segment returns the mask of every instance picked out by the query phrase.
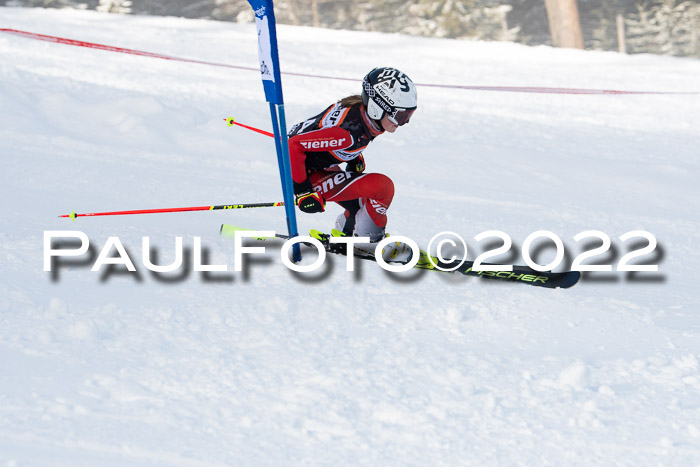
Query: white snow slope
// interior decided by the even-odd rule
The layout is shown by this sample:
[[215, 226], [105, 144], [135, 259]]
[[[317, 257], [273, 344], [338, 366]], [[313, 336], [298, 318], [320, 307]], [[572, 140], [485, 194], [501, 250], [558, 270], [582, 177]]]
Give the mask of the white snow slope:
[[[594, 228], [611, 236], [615, 253], [599, 257], [614, 266], [631, 245], [618, 236], [639, 228], [657, 236], [659, 248], [639, 261], [661, 265], [658, 273], [639, 273], [634, 281], [620, 271], [588, 277], [569, 290], [551, 290], [430, 272], [391, 274], [366, 261], [347, 273], [343, 257], [330, 258], [319, 272], [296, 275], [282, 264], [276, 242], [242, 272], [233, 271], [233, 243], [217, 235], [221, 222], [284, 232], [286, 227], [282, 208], [70, 219], [56, 217], [68, 213], [273, 201], [282, 199], [272, 139], [223, 122], [225, 117], [270, 130], [269, 115], [258, 73], [154, 59], [30, 40], [0, 33], [0, 197], [2, 204], [0, 295], [0, 464], [18, 466], [183, 465], [700, 465], [700, 326], [698, 285], [700, 102], [699, 95], [559, 95], [464, 91], [419, 87], [419, 109], [409, 125], [377, 139], [365, 152], [368, 170], [388, 174], [398, 187], [388, 223], [391, 234], [409, 236], [424, 247], [437, 232], [448, 230], [464, 235], [474, 256], [485, 248], [473, 236], [494, 228], [508, 233], [518, 248], [530, 232], [548, 229], [563, 239], [570, 260], [585, 249], [572, 236]], [[280, 26], [282, 70], [360, 78], [375, 65], [395, 65], [420, 83], [700, 92], [699, 60], [525, 47], [516, 44], [444, 40]], [[257, 67], [255, 25], [70, 11], [0, 8], [0, 26], [196, 59]], [[50, 230], [78, 230], [88, 235], [96, 256], [112, 235], [120, 238], [137, 268], [136, 274], [119, 267], [90, 272], [95, 256], [67, 259], [52, 273], [43, 271], [43, 234]], [[313, 116], [336, 99], [359, 91], [359, 83], [285, 76], [284, 86], [288, 124]], [[141, 262], [141, 239], [149, 235], [163, 265], [175, 259], [175, 237], [182, 236], [190, 265], [194, 236], [200, 237], [209, 263], [228, 265], [228, 272], [200, 273], [185, 267], [173, 274], [152, 274]], [[329, 229], [341, 208], [332, 205], [324, 215], [299, 215], [300, 230]]]

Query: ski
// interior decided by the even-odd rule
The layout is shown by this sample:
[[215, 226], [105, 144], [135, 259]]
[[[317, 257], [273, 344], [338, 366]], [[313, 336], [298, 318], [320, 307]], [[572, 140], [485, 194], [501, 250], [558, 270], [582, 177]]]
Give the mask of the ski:
[[[442, 261], [420, 249], [420, 257], [414, 269], [429, 270], [447, 273], [455, 273], [504, 282], [511, 282], [547, 288], [569, 288], [575, 285], [580, 279], [580, 271], [572, 271], [556, 272], [550, 271], [537, 271], [526, 266], [513, 266], [511, 271], [473, 271], [474, 261], [465, 261], [455, 269], [451, 270], [457, 264]], [[317, 230], [311, 230], [309, 236], [319, 240], [328, 253], [348, 255], [344, 249], [345, 245], [330, 243], [331, 234], [327, 234]], [[220, 234], [226, 237], [232, 237], [236, 231], [251, 230], [222, 223]], [[376, 256], [371, 252], [355, 248], [353, 257], [376, 262]], [[289, 240], [290, 236], [276, 233], [275, 238]], [[252, 237], [257, 240], [264, 241], [269, 237]], [[386, 263], [391, 263], [392, 259], [385, 259]], [[481, 263], [488, 266], [488, 263]]]
[[[464, 274], [465, 275], [508, 282], [512, 282], [548, 288], [569, 288], [575, 285], [580, 278], [580, 271], [565, 271], [561, 272], [545, 271], [537, 271], [526, 266], [520, 266], [516, 265], [512, 266], [512, 271], [477, 271], [473, 270], [474, 261], [465, 261], [451, 272]], [[458, 263], [446, 263], [433, 256], [431, 262], [427, 253], [421, 251], [421, 257], [415, 268], [440, 271], [439, 267], [445, 269], [450, 269]], [[488, 263], [481, 263], [484, 265], [493, 265]]]

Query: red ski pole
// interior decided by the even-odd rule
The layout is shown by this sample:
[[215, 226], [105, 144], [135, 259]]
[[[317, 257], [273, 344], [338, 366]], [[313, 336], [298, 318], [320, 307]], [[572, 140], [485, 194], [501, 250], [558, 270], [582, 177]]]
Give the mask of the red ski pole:
[[224, 119], [227, 123], [228, 127], [229, 126], [237, 125], [242, 127], [256, 132], [270, 137], [274, 137], [274, 134], [270, 132], [250, 126], [236, 122], [234, 118], [233, 117], [229, 117]]
[[214, 210], [222, 210], [239, 209], [254, 208], [271, 207], [284, 206], [284, 202], [271, 202], [269, 203], [230, 204], [226, 205], [218, 205], [191, 207], [168, 208], [162, 209], [150, 209], [107, 212], [85, 213], [76, 213], [73, 211], [69, 214], [58, 216], [62, 218], [70, 218], [74, 220], [78, 217], [109, 216], [120, 215], [148, 214], [178, 212]]
[[[73, 211], [69, 214], [58, 216], [62, 218], [70, 218], [74, 220], [78, 217], [109, 216], [120, 215], [148, 214], [178, 212], [238, 209], [284, 206], [284, 202], [273, 202], [271, 203], [261, 203], [239, 204], [187, 207], [156, 209], [133, 210], [125, 211], [87, 213], [76, 213]], [[270, 137], [274, 137], [273, 133], [247, 125], [236, 122], [232, 116], [224, 119], [229, 126], [237, 125], [247, 129]]]

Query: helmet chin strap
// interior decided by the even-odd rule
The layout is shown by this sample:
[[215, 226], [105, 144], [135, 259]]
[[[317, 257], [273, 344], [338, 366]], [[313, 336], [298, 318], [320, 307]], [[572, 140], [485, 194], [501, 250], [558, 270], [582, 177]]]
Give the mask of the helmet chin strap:
[[372, 136], [377, 136], [385, 131], [382, 126], [380, 120], [374, 120], [368, 116], [366, 108], [363, 104], [361, 113], [363, 118], [369, 129]]

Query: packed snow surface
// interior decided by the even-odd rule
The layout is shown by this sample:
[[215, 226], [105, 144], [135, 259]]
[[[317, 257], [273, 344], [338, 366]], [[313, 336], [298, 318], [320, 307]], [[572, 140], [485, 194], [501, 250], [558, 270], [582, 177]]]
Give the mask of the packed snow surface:
[[[522, 264], [519, 248], [531, 232], [548, 229], [564, 240], [568, 261], [601, 241], [572, 239], [580, 231], [599, 230], [611, 237], [612, 249], [593, 260], [613, 266], [613, 272], [589, 274], [574, 288], [552, 290], [433, 272], [389, 273], [367, 261], [346, 272], [344, 257], [329, 258], [317, 273], [294, 273], [282, 264], [277, 241], [235, 273], [233, 240], [219, 238], [220, 223], [285, 232], [283, 208], [66, 219], [60, 214], [187, 206], [282, 201], [273, 139], [224, 123], [226, 117], [270, 131], [270, 118], [258, 73], [47, 43], [0, 33], [0, 194], [3, 218], [0, 244], [0, 466], [204, 465], [700, 465], [700, 327], [698, 281], [700, 221], [700, 97], [696, 94], [587, 96], [473, 91], [419, 87], [419, 108], [409, 125], [377, 139], [365, 152], [368, 170], [389, 175], [397, 187], [387, 230], [425, 245], [437, 232], [454, 231], [466, 238], [472, 258], [498, 240], [475, 241], [474, 235], [497, 228], [513, 238], [513, 253], [495, 259]], [[361, 76], [377, 65], [395, 65], [419, 83], [503, 86], [535, 86], [652, 91], [700, 91], [700, 60], [597, 52], [279, 26], [282, 71], [357, 78], [358, 82], [283, 76], [288, 124], [313, 116], [340, 97], [358, 92]], [[169, 18], [121, 16], [82, 11], [0, 8], [0, 27], [253, 68], [258, 64], [255, 25]], [[90, 253], [60, 260], [49, 273], [43, 270], [44, 231], [77, 230], [89, 236]], [[659, 266], [659, 272], [630, 275], [614, 270], [624, 254], [647, 243], [640, 239], [623, 242], [618, 236], [637, 229], [653, 233], [659, 246], [636, 261]], [[138, 272], [119, 266], [90, 270], [109, 237], [119, 237]], [[151, 273], [141, 259], [143, 237], [149, 237], [157, 265], [174, 261], [176, 237], [183, 237], [186, 266], [173, 273]], [[331, 228], [340, 208], [331, 205], [325, 214], [299, 216], [300, 231]], [[200, 236], [205, 264], [228, 265], [228, 272], [193, 272], [194, 238]], [[554, 249], [543, 248], [538, 261], [549, 262]]]

